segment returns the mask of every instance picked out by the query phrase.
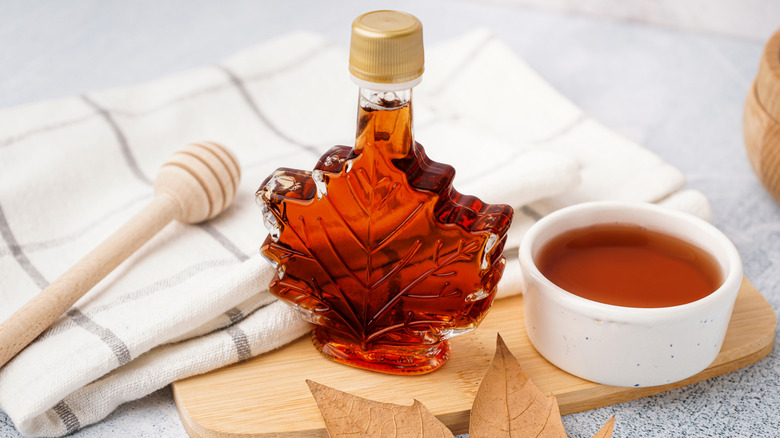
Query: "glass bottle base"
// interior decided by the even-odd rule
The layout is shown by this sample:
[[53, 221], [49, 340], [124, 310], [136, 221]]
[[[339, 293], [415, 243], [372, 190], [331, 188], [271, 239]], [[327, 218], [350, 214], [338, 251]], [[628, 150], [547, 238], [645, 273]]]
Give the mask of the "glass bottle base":
[[334, 361], [359, 368], [391, 374], [424, 374], [438, 369], [448, 360], [450, 352], [449, 342], [445, 340], [433, 345], [405, 346], [380, 345], [368, 350], [364, 350], [357, 346], [340, 341], [329, 335], [326, 330], [318, 326], [312, 333], [312, 340], [315, 347], [325, 356]]

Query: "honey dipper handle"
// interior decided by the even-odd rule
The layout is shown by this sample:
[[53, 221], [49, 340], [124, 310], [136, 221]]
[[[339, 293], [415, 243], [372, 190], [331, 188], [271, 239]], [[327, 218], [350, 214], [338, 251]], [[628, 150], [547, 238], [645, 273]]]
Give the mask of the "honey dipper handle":
[[0, 325], [0, 368], [4, 365], [54, 322], [88, 291], [177, 216], [178, 208], [176, 203], [169, 195], [158, 195], [145, 208], [53, 282], [9, 318]]

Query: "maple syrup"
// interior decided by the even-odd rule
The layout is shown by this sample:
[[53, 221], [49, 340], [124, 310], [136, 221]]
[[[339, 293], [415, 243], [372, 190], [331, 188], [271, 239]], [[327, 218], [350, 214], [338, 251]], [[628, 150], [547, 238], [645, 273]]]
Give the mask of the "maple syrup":
[[541, 273], [556, 285], [569, 292], [587, 299], [613, 305], [644, 308], [676, 306], [692, 302], [705, 297], [715, 291], [723, 281], [720, 268], [713, 256], [699, 247], [672, 236], [634, 225], [602, 224], [567, 231], [553, 238], [540, 249], [535, 261]]
[[432, 161], [412, 135], [411, 86], [422, 72], [421, 26], [415, 17], [387, 10], [360, 16], [353, 25], [353, 51], [355, 47], [355, 25], [362, 33], [399, 35], [386, 27], [395, 25], [419, 35], [419, 66], [401, 61], [414, 74], [400, 86], [394, 81], [398, 73], [390, 62], [389, 85], [371, 81], [376, 78], [356, 72], [353, 59], [350, 70], [361, 79], [355, 147], [337, 146], [325, 153], [312, 171], [280, 168], [264, 181], [256, 195], [270, 233], [260, 250], [277, 266], [277, 274], [268, 289], [297, 310], [314, 325], [313, 343], [322, 354], [339, 362], [380, 372], [418, 374], [431, 371], [445, 364], [450, 350], [447, 338], [475, 329], [490, 308], [505, 265], [502, 250], [513, 213], [511, 206], [485, 204], [475, 197], [460, 194], [451, 186], [455, 171], [451, 166]]

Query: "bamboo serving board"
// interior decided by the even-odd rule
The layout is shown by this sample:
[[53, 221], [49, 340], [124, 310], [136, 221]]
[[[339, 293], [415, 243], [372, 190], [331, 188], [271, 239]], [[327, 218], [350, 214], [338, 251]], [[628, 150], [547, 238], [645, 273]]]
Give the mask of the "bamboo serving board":
[[498, 299], [478, 330], [451, 340], [452, 354], [448, 364], [435, 372], [419, 376], [394, 376], [361, 370], [332, 362], [318, 354], [307, 335], [283, 348], [241, 363], [172, 383], [173, 395], [186, 431], [193, 437], [215, 438], [236, 437], [328, 437], [322, 418], [305, 382], [309, 379], [355, 395], [383, 402], [409, 405], [417, 398], [456, 434], [467, 432], [470, 408], [482, 378], [494, 354], [497, 331], [501, 334], [507, 345], [520, 362], [534, 383], [544, 392], [554, 392], [563, 415], [618, 403], [662, 392], [729, 372], [756, 362], [769, 354], [773, 345], [776, 321], [775, 313], [763, 296], [745, 279], [742, 284], [722, 349], [710, 367], [689, 379], [669, 385], [643, 388], [627, 388], [607, 386], [584, 380], [564, 372], [542, 358], [531, 345], [524, 328], [522, 296]]

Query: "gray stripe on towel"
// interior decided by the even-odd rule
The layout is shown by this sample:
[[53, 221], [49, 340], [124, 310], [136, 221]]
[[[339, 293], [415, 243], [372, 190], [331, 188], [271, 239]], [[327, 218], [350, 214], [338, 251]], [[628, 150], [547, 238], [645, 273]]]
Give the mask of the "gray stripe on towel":
[[[98, 314], [122, 304], [135, 301], [151, 295], [162, 290], [168, 290], [181, 284], [196, 274], [208, 269], [235, 265], [233, 258], [207, 260], [193, 264], [167, 277], [158, 280], [124, 295], [119, 296], [105, 304], [97, 306], [91, 306], [85, 314], [88, 317]], [[73, 328], [77, 325], [73, 320], [66, 320], [52, 326], [41, 334], [34, 342], [38, 342]]]
[[239, 361], [245, 360], [251, 358], [251, 350], [245, 332], [236, 325], [239, 322], [245, 318], [245, 316], [238, 307], [233, 307], [225, 313], [229, 318], [232, 325], [226, 330], [234, 343], [236, 348]]
[[530, 207], [526, 205], [520, 208], [521, 211], [535, 221], [536, 221], [540, 220], [543, 216], [541, 214], [534, 210]]
[[[145, 117], [156, 112], [190, 99], [200, 97], [206, 94], [221, 92], [229, 88], [227, 84], [218, 84], [196, 89], [184, 94], [173, 97], [153, 107], [140, 111], [135, 111], [119, 108], [105, 108], [105, 110], [118, 116], [136, 118]], [[0, 148], [12, 145], [28, 137], [59, 130], [69, 126], [87, 121], [96, 116], [100, 116], [101, 112], [96, 112], [50, 124], [34, 127], [9, 137], [0, 138]], [[286, 72], [307, 62], [311, 62], [315, 57], [323, 53], [325, 48], [336, 47], [333, 43], [327, 42], [315, 47], [284, 65], [269, 71], [264, 71], [248, 76], [247, 81], [263, 80]]]
[[75, 124], [82, 123], [87, 121], [96, 115], [95, 113], [90, 113], [78, 117], [57, 122], [46, 125], [41, 125], [19, 133], [13, 136], [0, 139], [0, 148], [6, 147], [29, 137], [61, 129]]
[[249, 256], [242, 252], [234, 243], [221, 233], [214, 227], [207, 222], [198, 224], [198, 226], [220, 244], [224, 248], [234, 256], [241, 262], [248, 260]]
[[317, 156], [323, 153], [317, 147], [299, 142], [290, 137], [273, 124], [270, 120], [261, 110], [246, 88], [243, 80], [230, 70], [223, 66], [215, 66], [227, 75], [231, 82], [239, 92], [249, 107], [258, 119], [270, 130], [276, 135], [287, 142], [295, 145]]
[[85, 315], [76, 307], [66, 313], [76, 324], [99, 337], [112, 351], [117, 358], [120, 366], [126, 364], [132, 359], [127, 345], [109, 329], [100, 325]]
[[251, 349], [249, 345], [247, 337], [243, 330], [236, 325], [232, 325], [226, 330], [235, 345], [239, 361], [242, 361], [251, 358]]
[[0, 235], [6, 243], [17, 262], [38, 287], [42, 289], [48, 285], [48, 281], [43, 276], [24, 253], [21, 248], [12, 232], [1, 206], [0, 207]]
[[51, 408], [58, 416], [66, 427], [67, 433], [71, 433], [77, 430], [81, 427], [80, 422], [76, 416], [72, 411], [68, 405], [63, 400], [58, 403]]
[[[125, 203], [120, 206], [107, 211], [101, 216], [85, 224], [75, 231], [69, 234], [56, 238], [44, 240], [34, 241], [18, 245], [21, 250], [28, 254], [45, 250], [64, 245], [80, 238], [89, 232], [95, 229], [96, 226], [104, 222], [113, 216], [121, 213], [140, 201], [152, 199], [152, 193], [145, 193], [134, 198]], [[9, 250], [0, 247], [0, 257], [6, 255]]]
[[224, 314], [229, 317], [231, 324], [234, 324], [243, 320], [245, 316], [243, 314], [241, 310], [236, 307], [234, 307], [230, 309]]
[[144, 175], [133, 154], [130, 148], [126, 137], [113, 117], [106, 109], [100, 106], [94, 101], [85, 95], [81, 96], [81, 97], [84, 102], [98, 111], [98, 112], [111, 128], [121, 148], [122, 153], [128, 166], [138, 179], [150, 185], [153, 182], [145, 175]]

